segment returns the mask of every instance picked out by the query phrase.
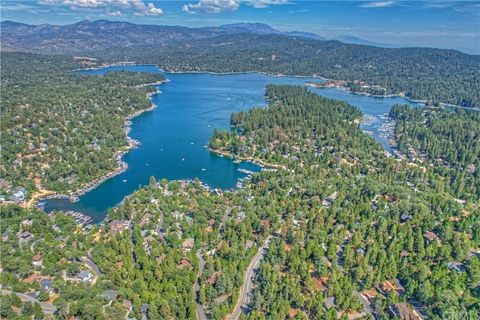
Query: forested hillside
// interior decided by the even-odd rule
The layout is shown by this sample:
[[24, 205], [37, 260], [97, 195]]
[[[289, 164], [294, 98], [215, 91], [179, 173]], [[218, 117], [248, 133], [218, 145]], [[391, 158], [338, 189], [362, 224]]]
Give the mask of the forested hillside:
[[395, 135], [399, 151], [407, 156], [411, 161], [428, 162], [435, 164], [439, 175], [443, 175], [446, 181], [451, 181], [450, 187], [465, 197], [468, 193], [480, 195], [480, 177], [479, 173], [480, 163], [480, 112], [468, 110], [441, 108], [413, 108], [403, 105], [395, 105], [390, 112], [390, 117], [396, 120]]
[[7, 21], [2, 22], [2, 50], [11, 50], [54, 54], [74, 54], [106, 58], [112, 61], [134, 61], [138, 63], [156, 64], [167, 70], [180, 71], [242, 72], [253, 71], [294, 75], [317, 75], [332, 79], [351, 81], [359, 80], [369, 85], [383, 87], [382, 94], [404, 94], [408, 97], [425, 100], [432, 103], [448, 103], [469, 107], [480, 107], [480, 78], [480, 56], [462, 53], [458, 51], [429, 48], [382, 48], [373, 46], [348, 44], [338, 41], [323, 41], [313, 34], [298, 32], [282, 32], [262, 24], [237, 24], [214, 27], [190, 28], [179, 26], [139, 25], [126, 22], [99, 20], [93, 22], [85, 21], [63, 26], [47, 25], [29, 25]]
[[152, 89], [135, 87], [142, 84], [157, 82], [165, 79], [160, 75], [154, 74], [123, 72], [108, 73], [103, 77], [76, 74], [72, 71], [83, 66], [82, 61], [60, 56], [46, 56], [18, 53], [2, 53], [1, 111], [2, 121], [1, 131], [2, 135], [1, 193], [10, 194], [16, 187], [23, 187], [31, 192], [41, 188], [51, 191], [63, 193], [73, 191], [115, 169], [117, 165], [115, 154], [128, 145], [124, 128], [125, 116], [151, 107], [147, 95]]
[[336, 41], [317, 41], [272, 34], [266, 35], [241, 34], [237, 35], [226, 35], [205, 39], [160, 46], [149, 46], [125, 49], [118, 47], [94, 55], [118, 61], [135, 61], [139, 63], [155, 63], [170, 71], [194, 71], [237, 72], [256, 71], [277, 74], [302, 75], [317, 75], [332, 79], [353, 81], [357, 80], [387, 88], [385, 94], [396, 94], [403, 93], [408, 97], [425, 100], [432, 103], [449, 103], [469, 107], [480, 107], [480, 94], [478, 88], [480, 84], [480, 56], [470, 55], [456, 51], [426, 48], [405, 48], [391, 49], [347, 44]]
[[[423, 313], [434, 319], [444, 319], [454, 315], [479, 316], [480, 257], [480, 234], [478, 194], [466, 199], [457, 199], [463, 193], [449, 187], [449, 182], [436, 172], [439, 164], [425, 165], [384, 157], [382, 147], [361, 131], [357, 120], [362, 115], [357, 109], [342, 102], [323, 98], [301, 87], [268, 86], [269, 106], [232, 115], [233, 132], [215, 130], [210, 146], [214, 151], [242, 159], [254, 159], [267, 164], [266, 169], [245, 182], [245, 187], [233, 192], [208, 190], [197, 181], [154, 181], [125, 199], [124, 203], [110, 212], [106, 223], [90, 231], [78, 229], [72, 239], [65, 232], [71, 223], [58, 215], [43, 219], [38, 213], [10, 208], [3, 216], [2, 237], [5, 248], [2, 281], [3, 287], [19, 292], [30, 292], [37, 288], [38, 279], [27, 285], [32, 270], [27, 262], [38, 252], [47, 260], [35, 270], [54, 281], [54, 290], [42, 294], [45, 299], [53, 299], [60, 316], [102, 319], [133, 317], [196, 319], [201, 309], [209, 319], [222, 319], [236, 308], [240, 295], [240, 286], [249, 279], [246, 273], [248, 265], [266, 239], [273, 239], [254, 279], [253, 296], [245, 317], [251, 319], [336, 319], [347, 316], [390, 318], [396, 312]], [[69, 283], [62, 280], [89, 266], [78, 262], [81, 255], [90, 255], [102, 274], [90, 281]], [[8, 299], [2, 314], [14, 314], [19, 300], [13, 296]], [[67, 257], [50, 257], [57, 248], [69, 253]], [[48, 226], [40, 231], [39, 222]], [[54, 270], [52, 263], [60, 259]]]
[[[426, 313], [431, 319], [442, 319], [452, 314], [478, 314], [479, 259], [477, 255], [480, 238], [478, 195], [474, 186], [469, 190], [473, 197], [469, 202], [454, 200], [462, 192], [450, 188], [441, 175], [434, 173], [437, 169], [381, 157], [376, 142], [360, 132], [354, 121], [348, 116], [336, 127], [337, 122], [323, 114], [329, 102], [301, 88], [271, 86], [266, 93], [273, 101], [268, 109], [255, 109], [232, 116], [232, 123], [240, 133], [217, 132], [212, 139], [212, 147], [220, 152], [231, 153], [240, 158], [259, 158], [272, 163], [280, 162], [290, 171], [294, 184], [276, 185], [276, 192], [285, 192], [288, 209], [283, 218], [286, 223], [281, 234], [274, 239], [257, 277], [249, 318], [253, 319], [294, 317], [305, 318], [336, 319], [338, 314], [356, 316], [374, 313], [381, 318], [389, 318], [392, 310], [405, 307], [411, 311]], [[332, 128], [334, 139], [321, 129], [325, 126]], [[284, 170], [282, 181], [289, 180]]]

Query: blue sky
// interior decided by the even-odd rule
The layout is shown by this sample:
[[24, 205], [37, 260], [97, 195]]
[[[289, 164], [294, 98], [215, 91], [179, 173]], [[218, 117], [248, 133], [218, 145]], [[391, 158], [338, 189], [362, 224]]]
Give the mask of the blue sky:
[[69, 24], [85, 19], [94, 20], [99, 19], [120, 20], [148, 24], [198, 26], [217, 25], [240, 22], [262, 22], [284, 31], [305, 31], [314, 32], [328, 38], [332, 38], [342, 35], [355, 36], [375, 42], [401, 45], [452, 48], [480, 54], [480, 1], [451, 1], [443, 0], [421, 1], [398, 1], [392, 0], [364, 1], [252, 0], [198, 0], [186, 1], [112, 0], [45, 0], [19, 1], [1, 0], [1, 19], [36, 24], [46, 23], [55, 24]]

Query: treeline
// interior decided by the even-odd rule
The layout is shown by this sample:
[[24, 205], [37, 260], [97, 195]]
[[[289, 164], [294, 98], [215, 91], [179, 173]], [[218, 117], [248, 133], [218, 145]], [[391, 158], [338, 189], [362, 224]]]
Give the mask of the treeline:
[[[109, 212], [106, 223], [88, 232], [74, 231], [74, 221], [59, 215], [49, 217], [40, 212], [22, 210], [14, 207], [2, 212], [2, 254], [2, 286], [18, 292], [37, 290], [38, 284], [25, 285], [23, 279], [34, 270], [28, 263], [36, 252], [42, 252], [47, 260], [39, 271], [54, 278], [59, 318], [110, 319], [133, 317], [196, 319], [196, 302], [204, 306], [208, 319], [223, 319], [236, 305], [247, 266], [268, 235], [274, 237], [254, 279], [253, 296], [245, 317], [251, 319], [336, 319], [366, 312], [360, 297], [368, 291], [376, 293], [365, 316], [388, 319], [392, 310], [401, 302], [435, 320], [445, 319], [454, 314], [468, 314], [479, 317], [480, 260], [479, 256], [480, 234], [478, 198], [461, 198], [460, 192], [449, 187], [449, 183], [437, 170], [445, 165], [434, 162], [427, 165], [384, 157], [383, 148], [359, 128], [359, 110], [342, 102], [323, 98], [300, 87], [274, 85], [267, 88], [269, 106], [232, 115], [232, 131], [215, 131], [210, 147], [238, 158], [251, 158], [271, 164], [269, 169], [253, 175], [243, 188], [233, 192], [207, 190], [197, 181], [152, 181]], [[62, 281], [64, 270], [68, 276], [85, 267], [74, 258], [90, 254], [103, 274], [95, 284], [77, 285]], [[21, 248], [15, 235], [24, 228], [35, 237]], [[111, 303], [101, 295], [104, 289], [115, 290], [117, 296]], [[7, 303], [6, 313], [18, 311], [12, 297]], [[126, 300], [132, 302], [132, 310], [121, 305]], [[32, 218], [32, 225], [23, 221]]]
[[[436, 172], [438, 165], [424, 167], [384, 157], [379, 151], [375, 142], [362, 132], [350, 116], [332, 102], [330, 106], [338, 117], [322, 119], [323, 107], [321, 102], [326, 100], [299, 88], [284, 86], [269, 87], [270, 106], [232, 116], [232, 123], [237, 127], [231, 133], [217, 131], [214, 141], [214, 149], [232, 152], [239, 157], [250, 156], [274, 163], [278, 159], [288, 170], [279, 172], [281, 184], [272, 187], [275, 193], [286, 194], [283, 231], [275, 238], [257, 276], [255, 290], [248, 319], [292, 318], [336, 319], [338, 315], [361, 314], [364, 310], [359, 294], [373, 288], [377, 295], [370, 307], [379, 318], [386, 319], [391, 316], [389, 309], [402, 301], [435, 319], [442, 319], [453, 312], [479, 314], [478, 293], [480, 261], [476, 251], [480, 243], [479, 211], [475, 197], [469, 201], [456, 200], [462, 193], [450, 189], [443, 176]], [[312, 122], [302, 111], [307, 105], [315, 115]], [[323, 127], [330, 129], [330, 134], [318, 136], [315, 144], [315, 132], [324, 132]], [[398, 289], [376, 289], [388, 287], [388, 282]], [[274, 146], [290, 145], [289, 149]], [[238, 141], [235, 149], [232, 141]]]
[[127, 146], [124, 130], [124, 117], [135, 112], [149, 108], [150, 103], [146, 96], [153, 88], [134, 88], [140, 85], [164, 80], [163, 76], [158, 74], [123, 72], [109, 72], [103, 77], [84, 75], [73, 72], [74, 68], [82, 67], [70, 57], [46, 56], [18, 53], [2, 53], [2, 83], [1, 88], [2, 108], [1, 112], [2, 120], [2, 188], [4, 192], [22, 186], [33, 192], [39, 186], [34, 182], [36, 177], [43, 188], [57, 192], [66, 192], [76, 190], [85, 184], [113, 170], [117, 166], [114, 153]]
[[438, 165], [437, 172], [445, 177], [446, 181], [451, 181], [451, 187], [461, 194], [467, 194], [480, 195], [480, 177], [478, 173], [480, 168], [480, 112], [473, 110], [465, 110], [457, 108], [412, 108], [406, 105], [394, 105], [390, 112], [390, 117], [396, 120], [395, 137], [399, 151], [413, 160], [428, 161]]
[[383, 94], [397, 94], [402, 93], [411, 98], [425, 100], [430, 103], [449, 103], [469, 107], [480, 107], [480, 94], [478, 88], [480, 84], [480, 56], [470, 55], [453, 50], [448, 50], [425, 48], [405, 48], [391, 49], [341, 43], [337, 41], [319, 41], [276, 35], [237, 34], [220, 36], [208, 39], [181, 41], [160, 47], [112, 48], [104, 52], [97, 52], [96, 56], [117, 61], [133, 60], [139, 63], [155, 63], [170, 71], [191, 71], [240, 72], [253, 71], [293, 75], [317, 75], [332, 79], [352, 81], [357, 80], [386, 88], [386, 91], [376, 92]]

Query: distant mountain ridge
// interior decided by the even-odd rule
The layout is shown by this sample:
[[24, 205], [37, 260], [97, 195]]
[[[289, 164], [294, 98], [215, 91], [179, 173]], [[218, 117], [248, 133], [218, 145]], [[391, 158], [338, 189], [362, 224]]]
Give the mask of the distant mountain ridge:
[[[283, 35], [290, 37], [304, 38], [319, 41], [325, 41], [329, 39], [315, 33], [299, 31], [290, 31], [286, 32], [278, 30], [265, 23], [240, 23], [194, 28], [179, 26], [146, 25], [120, 21], [100, 20], [93, 21], [83, 20], [76, 23], [61, 26], [48, 24], [32, 25], [7, 20], [1, 22], [2, 36], [1, 42], [3, 51], [22, 51], [42, 53], [72, 54], [94, 52], [103, 50], [113, 47], [131, 47], [163, 45], [169, 44], [177, 41], [182, 42], [210, 38], [222, 35], [249, 33], [264, 35], [270, 34]], [[345, 37], [332, 40], [337, 40], [347, 43], [384, 46], [388, 46], [353, 37]]]
[[[177, 42], [185, 42], [211, 38], [223, 35], [233, 35], [245, 33], [261, 35], [281, 35], [294, 38], [303, 38], [316, 41], [325, 41], [334, 40], [349, 44], [372, 46], [386, 48], [410, 47], [405, 45], [396, 45], [371, 41], [349, 35], [342, 35], [332, 38], [327, 38], [315, 33], [300, 31], [281, 31], [263, 23], [237, 23], [214, 26], [191, 28], [193, 27], [154, 25], [138, 24], [122, 21], [98, 20], [92, 21], [84, 20], [68, 25], [53, 25], [49, 24], [33, 25], [7, 20], [0, 23], [2, 34], [1, 41], [2, 51], [21, 51], [38, 53], [61, 54], [74, 54], [96, 52], [115, 47], [125, 47], [162, 46]], [[470, 50], [462, 50], [462, 51], [475, 54]]]

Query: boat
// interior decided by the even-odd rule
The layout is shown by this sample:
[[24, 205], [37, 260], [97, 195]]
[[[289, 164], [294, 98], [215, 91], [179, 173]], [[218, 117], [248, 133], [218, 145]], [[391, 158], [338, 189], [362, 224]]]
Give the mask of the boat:
[[128, 181], [125, 179], [121, 181], [124, 182], [124, 183]]
[[74, 203], [78, 202], [79, 200], [79, 198], [75, 196], [71, 196], [70, 199], [71, 202]]

